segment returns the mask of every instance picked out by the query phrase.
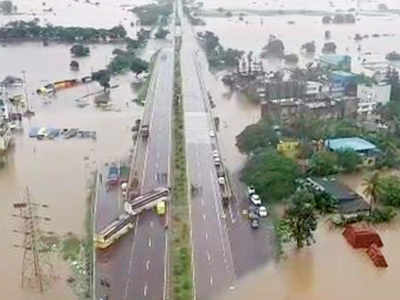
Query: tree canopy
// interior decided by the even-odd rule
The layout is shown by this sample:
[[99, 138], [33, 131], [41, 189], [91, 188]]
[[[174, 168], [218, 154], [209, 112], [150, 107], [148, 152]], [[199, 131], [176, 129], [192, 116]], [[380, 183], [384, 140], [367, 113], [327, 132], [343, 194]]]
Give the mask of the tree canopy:
[[248, 185], [253, 185], [263, 201], [279, 201], [290, 196], [295, 191], [296, 187], [295, 181], [300, 174], [300, 170], [294, 161], [290, 159], [280, 155], [273, 150], [269, 149], [265, 149], [252, 156], [247, 162], [242, 172], [242, 180]]
[[130, 67], [131, 68], [129, 69], [137, 75], [145, 71], [147, 71], [149, 65], [148, 62], [147, 62], [143, 60], [138, 57], [133, 57]]
[[386, 176], [378, 179], [377, 184], [376, 195], [379, 200], [382, 204], [396, 207], [400, 207], [400, 177], [396, 176]]
[[249, 154], [260, 148], [268, 147], [270, 146], [275, 147], [279, 141], [278, 137], [276, 133], [273, 129], [270, 123], [265, 121], [261, 121], [257, 123], [247, 126], [236, 138], [236, 145], [239, 149], [240, 152]]
[[279, 224], [279, 230], [282, 235], [285, 242], [290, 242], [295, 241], [297, 248], [302, 248], [306, 245], [309, 246], [315, 241], [313, 233], [317, 227], [317, 217], [314, 210], [315, 206], [315, 200], [313, 194], [303, 190], [300, 190], [293, 194], [293, 195], [290, 199], [290, 204], [288, 209], [287, 209], [283, 218]]
[[316, 51], [315, 41], [310, 41], [312, 42], [308, 42], [302, 45], [301, 49], [305, 51], [307, 53], [315, 53]]
[[336, 167], [338, 162], [338, 158], [336, 153], [327, 151], [321, 151], [313, 154], [313, 155], [310, 162], [311, 172], [313, 175], [322, 176], [332, 175], [332, 174], [336, 173], [337, 169]]
[[92, 73], [92, 79], [98, 82], [104, 89], [104, 91], [105, 91], [110, 88], [110, 84], [111, 76], [109, 71], [105, 69]]
[[337, 152], [338, 165], [342, 168], [344, 172], [349, 173], [350, 173], [356, 170], [357, 166], [362, 162], [362, 160], [359, 154], [353, 150], [349, 149], [345, 149], [345, 150]]
[[281, 58], [284, 56], [284, 52], [285, 48], [283, 42], [279, 39], [272, 35], [271, 35], [269, 39], [268, 43], [266, 46], [265, 45], [261, 54], [262, 57], [276, 57]]
[[90, 54], [90, 50], [89, 47], [87, 47], [81, 44], [74, 44], [70, 49], [71, 54], [73, 54], [73, 56], [78, 57], [88, 56]]

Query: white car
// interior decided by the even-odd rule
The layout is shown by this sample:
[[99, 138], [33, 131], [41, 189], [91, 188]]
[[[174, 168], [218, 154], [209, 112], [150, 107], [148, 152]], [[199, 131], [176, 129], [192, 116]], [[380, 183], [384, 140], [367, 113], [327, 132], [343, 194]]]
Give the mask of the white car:
[[210, 137], [215, 137], [215, 133], [214, 130], [210, 130], [209, 133]]
[[267, 217], [268, 213], [266, 207], [264, 206], [260, 206], [258, 209], [258, 215], [261, 217]]
[[216, 158], [214, 157], [219, 157], [219, 155], [218, 150], [214, 150], [213, 153], [213, 157]]
[[220, 177], [218, 178], [218, 182], [220, 185], [224, 185], [225, 183], [225, 178], [224, 177]]
[[250, 200], [252, 204], [253, 203], [256, 206], [260, 206], [261, 204], [261, 199], [259, 195], [255, 194], [254, 194], [250, 196]]
[[218, 163], [220, 162], [220, 157], [219, 156], [215, 156], [214, 159], [215, 162]]
[[248, 189], [248, 196], [252, 196], [250, 195], [255, 194], [255, 190], [254, 186], [249, 186]]

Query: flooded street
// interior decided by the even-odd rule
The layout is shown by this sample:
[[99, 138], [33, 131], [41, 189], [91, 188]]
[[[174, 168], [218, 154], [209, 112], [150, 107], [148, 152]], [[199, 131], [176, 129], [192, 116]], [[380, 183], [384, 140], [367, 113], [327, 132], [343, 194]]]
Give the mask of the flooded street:
[[[70, 274], [69, 267], [60, 259], [54, 262], [55, 275], [58, 279], [48, 292], [43, 295], [20, 289], [20, 276], [23, 251], [12, 246], [22, 244], [22, 236], [12, 231], [20, 228], [20, 221], [10, 215], [17, 213], [11, 208], [14, 202], [19, 201], [26, 186], [31, 190], [33, 201], [49, 205], [48, 209], [42, 209], [39, 214], [51, 217], [51, 223], [41, 225], [44, 230], [50, 230], [61, 236], [71, 232], [83, 238], [85, 232], [84, 223], [87, 207], [87, 183], [91, 173], [99, 164], [127, 156], [132, 145], [131, 128], [136, 118], [140, 118], [144, 109], [131, 101], [136, 97], [136, 91], [130, 86], [135, 76], [131, 73], [112, 78], [111, 85], [116, 85], [110, 95], [112, 106], [110, 111], [105, 111], [94, 106], [94, 96], [86, 98], [88, 105], [82, 108], [77, 106], [76, 99], [90, 93], [101, 91], [100, 85], [96, 82], [60, 91], [53, 97], [39, 97], [35, 91], [49, 82], [60, 80], [84, 77], [108, 64], [112, 56], [112, 51], [119, 45], [90, 45], [91, 56], [77, 59], [80, 65], [80, 71], [71, 71], [69, 65], [71, 60], [70, 49], [71, 45], [53, 44], [44, 48], [41, 43], [26, 43], [11, 44], [0, 48], [0, 79], [10, 75], [22, 78], [25, 71], [28, 90], [29, 105], [36, 115], [29, 119], [23, 119], [23, 132], [15, 134], [13, 147], [8, 154], [6, 166], [0, 170], [0, 226], [5, 237], [0, 246], [0, 253], [5, 263], [0, 264], [0, 273], [6, 274], [0, 284], [3, 297], [16, 300], [57, 299], [75, 299], [72, 289], [66, 286], [66, 280]], [[112, 27], [123, 21], [131, 23], [134, 19], [133, 14], [122, 9], [120, 1], [101, 1], [99, 8], [86, 4], [90, 11], [74, 1], [47, 1], [47, 7], [53, 7], [56, 14], [40, 13], [42, 1], [18, 1], [19, 12], [31, 12], [31, 8], [37, 11], [43, 22], [50, 22], [54, 24], [102, 27]], [[28, 137], [31, 127], [78, 128], [97, 132], [97, 140], [75, 138], [67, 140], [62, 138], [41, 141]], [[32, 15], [1, 17], [2, 24], [14, 19], [32, 20]], [[143, 56], [149, 58], [159, 46], [151, 41]], [[22, 89], [8, 89], [9, 95], [22, 94]], [[100, 14], [93, 14], [93, 9], [98, 9]], [[68, 10], [75, 7], [75, 11]]]
[[340, 230], [329, 230], [327, 224], [321, 224], [316, 234], [317, 243], [310, 247], [297, 251], [287, 252], [287, 258], [282, 260], [280, 264], [272, 264], [249, 276], [240, 283], [235, 290], [228, 293], [218, 300], [265, 299], [284, 300], [319, 300], [356, 299], [372, 300], [377, 299], [394, 300], [398, 299], [398, 282], [400, 266], [400, 260], [398, 256], [400, 249], [400, 236], [398, 232], [400, 223], [387, 226], [378, 226], [377, 230], [383, 240], [384, 246], [382, 250], [389, 264], [389, 268], [385, 269], [376, 268], [363, 250], [355, 250], [348, 244], [342, 235]]

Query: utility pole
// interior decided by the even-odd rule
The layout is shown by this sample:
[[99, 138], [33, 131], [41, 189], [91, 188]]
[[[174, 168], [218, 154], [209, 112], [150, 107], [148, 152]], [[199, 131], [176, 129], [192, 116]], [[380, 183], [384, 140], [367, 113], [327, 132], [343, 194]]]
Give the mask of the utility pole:
[[50, 221], [50, 217], [40, 217], [37, 213], [38, 208], [47, 208], [47, 205], [35, 203], [31, 201], [31, 195], [29, 189], [27, 187], [22, 201], [14, 203], [13, 206], [17, 213], [11, 216], [22, 219], [22, 230], [14, 230], [15, 233], [19, 233], [24, 236], [22, 245], [14, 245], [14, 247], [23, 249], [23, 256], [21, 276], [21, 288], [30, 287], [43, 293], [50, 280], [54, 278], [53, 273], [52, 275], [53, 268], [50, 262], [43, 259], [45, 254], [49, 252], [50, 247], [45, 245], [43, 238], [45, 234], [54, 234], [51, 232], [44, 232], [40, 230], [39, 225], [40, 221]]

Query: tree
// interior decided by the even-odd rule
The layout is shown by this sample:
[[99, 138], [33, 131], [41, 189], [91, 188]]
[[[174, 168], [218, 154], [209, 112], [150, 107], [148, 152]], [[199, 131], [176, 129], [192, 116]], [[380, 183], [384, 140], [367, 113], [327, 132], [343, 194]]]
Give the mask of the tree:
[[284, 50], [285, 48], [283, 42], [279, 39], [274, 36], [275, 35], [270, 35], [268, 43], [266, 46], [265, 45], [261, 54], [262, 57], [276, 57], [280, 58], [284, 56]]
[[345, 172], [350, 173], [356, 170], [357, 166], [362, 162], [362, 160], [359, 154], [353, 150], [349, 149], [348, 149], [341, 151], [337, 152], [338, 162], [338, 164]]
[[241, 153], [245, 153], [249, 154], [256, 151], [258, 148], [274, 147], [274, 149], [279, 141], [278, 137], [276, 133], [273, 129], [270, 123], [265, 121], [261, 121], [257, 123], [247, 126], [236, 138], [236, 145]]
[[326, 30], [324, 34], [325, 38], [326, 39], [330, 39], [331, 37], [331, 32], [328, 30]]
[[311, 169], [311, 173], [314, 175], [321, 176], [333, 175], [332, 174], [336, 173], [336, 168], [338, 161], [337, 154], [333, 152], [327, 151], [322, 151], [315, 153], [311, 158], [310, 165]]
[[165, 39], [165, 37], [169, 34], [169, 30], [165, 30], [161, 27], [160, 26], [158, 30], [155, 34], [155, 38], [158, 39]]
[[77, 61], [73, 60], [72, 60], [70, 64], [71, 71], [72, 70], [79, 70], [79, 63]]
[[400, 177], [396, 176], [389, 176], [385, 177], [379, 178], [378, 182], [377, 195], [376, 195], [379, 199], [380, 202], [386, 205], [397, 207], [400, 207]]
[[90, 54], [90, 50], [89, 47], [86, 47], [81, 44], [75, 44], [77, 45], [73, 45], [70, 50], [71, 54], [73, 54], [73, 56], [78, 57], [88, 56]]
[[290, 204], [288, 209], [286, 210], [284, 218], [280, 222], [279, 229], [283, 236], [285, 242], [295, 241], [298, 249], [303, 248], [305, 245], [310, 246], [315, 240], [313, 234], [317, 227], [317, 218], [314, 211], [315, 205], [314, 195], [306, 191], [300, 190], [295, 193], [290, 199]]
[[393, 52], [388, 53], [385, 57], [387, 60], [392, 61], [396, 61], [400, 60], [400, 54], [395, 51], [391, 51]]
[[333, 19], [333, 23], [337, 24], [341, 24], [345, 22], [345, 18], [344, 15], [340, 14], [336, 14]]
[[295, 192], [296, 186], [295, 181], [300, 174], [300, 170], [294, 161], [279, 154], [274, 150], [268, 149], [264, 149], [251, 157], [246, 163], [241, 175], [242, 180], [248, 185], [253, 185], [258, 193], [264, 201], [279, 201], [289, 196]]
[[149, 65], [148, 62], [145, 61], [137, 57], [134, 57], [132, 60], [130, 67], [130, 70], [136, 74], [136, 76], [145, 71], [147, 71]]
[[356, 20], [353, 14], [345, 14], [344, 17], [344, 22], [347, 23], [355, 23], [356, 21]]
[[105, 92], [110, 88], [110, 84], [111, 76], [108, 70], [104, 69], [96, 72], [92, 73], [92, 79], [96, 81], [104, 88], [104, 92]]
[[322, 49], [322, 52], [327, 53], [336, 53], [336, 49], [337, 47], [335, 43], [333, 42], [326, 42], [328, 43], [324, 43], [324, 45]]
[[323, 16], [322, 21], [323, 24], [328, 24], [332, 22], [332, 20], [331, 16], [325, 15], [327, 16]]
[[291, 63], [296, 64], [298, 62], [299, 58], [296, 54], [288, 54], [284, 56], [284, 59], [286, 63]]
[[12, 13], [14, 9], [12, 1], [4, 0], [6, 1], [0, 1], [0, 10], [5, 14], [10, 14]]
[[315, 53], [316, 51], [315, 41], [310, 41], [312, 42], [308, 42], [302, 45], [301, 49], [304, 50], [305, 50], [306, 53]]
[[371, 201], [370, 202], [371, 208], [373, 209], [376, 205], [378, 197], [379, 189], [379, 184], [380, 174], [376, 171], [370, 177], [364, 178], [363, 184], [364, 188], [363, 192], [365, 196], [369, 197]]

